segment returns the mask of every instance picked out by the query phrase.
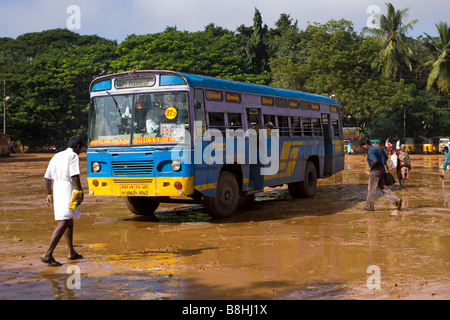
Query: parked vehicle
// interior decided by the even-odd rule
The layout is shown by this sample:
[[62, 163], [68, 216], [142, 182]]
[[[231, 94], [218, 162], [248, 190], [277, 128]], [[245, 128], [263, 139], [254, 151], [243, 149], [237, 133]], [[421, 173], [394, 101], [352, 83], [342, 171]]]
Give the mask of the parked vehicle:
[[438, 144], [438, 140], [433, 138], [425, 138], [423, 142], [423, 150], [424, 154], [435, 153], [437, 153], [439, 149]]
[[348, 152], [348, 147], [350, 143], [350, 140], [344, 140], [344, 154], [347, 154]]
[[405, 147], [405, 151], [409, 153], [414, 153], [416, 152], [415, 141], [413, 138], [405, 138], [405, 144], [404, 142]]

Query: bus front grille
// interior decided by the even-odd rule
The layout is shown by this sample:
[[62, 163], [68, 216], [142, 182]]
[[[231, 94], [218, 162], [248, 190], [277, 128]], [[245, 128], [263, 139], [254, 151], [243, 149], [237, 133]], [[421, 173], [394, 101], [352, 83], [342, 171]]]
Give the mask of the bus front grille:
[[146, 161], [112, 161], [112, 168], [115, 176], [150, 176], [153, 171], [153, 160], [148, 160]]

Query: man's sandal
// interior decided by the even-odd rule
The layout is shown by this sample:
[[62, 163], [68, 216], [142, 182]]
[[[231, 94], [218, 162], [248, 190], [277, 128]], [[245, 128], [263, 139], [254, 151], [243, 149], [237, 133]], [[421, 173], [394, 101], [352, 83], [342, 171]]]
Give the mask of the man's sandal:
[[41, 256], [40, 260], [45, 263], [48, 264], [48, 265], [53, 267], [62, 266], [62, 264], [58, 262], [52, 257], [48, 259], [46, 259], [42, 257]]

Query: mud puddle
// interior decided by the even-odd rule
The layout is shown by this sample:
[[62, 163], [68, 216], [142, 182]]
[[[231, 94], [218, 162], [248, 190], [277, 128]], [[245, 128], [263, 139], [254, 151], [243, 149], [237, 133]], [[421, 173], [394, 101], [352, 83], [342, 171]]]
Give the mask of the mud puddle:
[[[27, 154], [0, 158], [0, 299], [450, 299], [449, 276], [450, 231], [448, 218], [450, 211], [450, 175], [443, 181], [438, 177], [444, 156], [412, 155], [413, 170], [405, 188], [393, 187], [395, 194], [403, 199], [404, 210], [397, 212], [380, 193], [373, 213], [363, 212], [367, 190], [368, 177], [364, 157], [356, 155], [347, 156], [345, 171], [319, 182], [317, 195], [311, 199], [292, 199], [284, 186], [269, 190], [256, 196], [255, 201], [243, 203], [237, 214], [226, 220], [211, 220], [200, 205], [183, 205], [163, 204], [157, 211], [158, 221], [132, 215], [121, 198], [86, 196], [80, 220], [75, 221], [74, 240], [78, 250], [85, 258], [77, 262], [68, 263], [65, 244], [63, 238], [53, 255], [63, 266], [56, 268], [46, 266], [38, 259], [47, 247], [54, 225], [52, 210], [42, 205], [46, 194], [43, 175], [51, 155]], [[85, 153], [82, 157], [84, 187], [87, 191]]]

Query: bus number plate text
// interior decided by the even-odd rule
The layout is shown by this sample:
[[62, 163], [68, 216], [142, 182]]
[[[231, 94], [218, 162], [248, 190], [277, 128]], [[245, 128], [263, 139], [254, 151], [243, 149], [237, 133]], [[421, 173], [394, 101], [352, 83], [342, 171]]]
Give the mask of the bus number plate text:
[[149, 186], [146, 184], [123, 184], [121, 185], [120, 186], [120, 195], [123, 196], [149, 196]]

